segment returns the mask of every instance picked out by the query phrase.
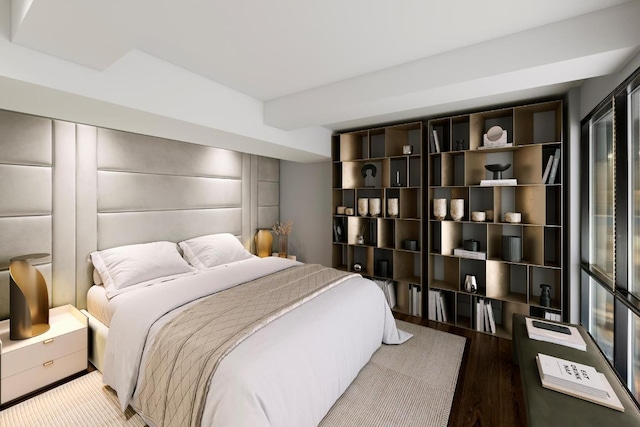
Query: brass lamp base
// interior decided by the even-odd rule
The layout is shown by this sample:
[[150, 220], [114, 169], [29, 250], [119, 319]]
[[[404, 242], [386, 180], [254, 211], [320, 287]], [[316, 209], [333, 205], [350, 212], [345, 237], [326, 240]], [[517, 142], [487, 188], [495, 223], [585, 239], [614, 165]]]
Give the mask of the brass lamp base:
[[10, 340], [17, 340], [27, 339], [41, 334], [49, 330], [49, 314], [48, 293], [46, 283], [40, 271], [30, 264], [28, 260], [46, 257], [50, 254], [41, 253], [21, 256], [11, 259], [9, 268], [10, 278]]

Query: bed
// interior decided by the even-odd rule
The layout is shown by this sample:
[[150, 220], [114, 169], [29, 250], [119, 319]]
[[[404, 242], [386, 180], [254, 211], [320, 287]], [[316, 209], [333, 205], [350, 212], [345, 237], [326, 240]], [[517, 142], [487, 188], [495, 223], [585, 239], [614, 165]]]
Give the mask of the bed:
[[[412, 336], [397, 329], [384, 295], [376, 284], [358, 275], [275, 257], [259, 258], [249, 254], [232, 235], [216, 235], [180, 242], [180, 251], [171, 252], [171, 242], [162, 242], [167, 260], [153, 252], [140, 257], [156, 277], [148, 279], [148, 270], [139, 281], [129, 279], [139, 267], [126, 265], [132, 254], [125, 251], [109, 261], [107, 251], [91, 254], [99, 281], [110, 282], [92, 287], [88, 295], [88, 308], [95, 330], [102, 330], [107, 337], [102, 367], [103, 381], [117, 392], [122, 409], [131, 405], [150, 426], [181, 425], [234, 426], [316, 426], [381, 344], [400, 344]], [[109, 263], [121, 269], [119, 278], [108, 271]], [[124, 278], [128, 285], [119, 289], [113, 283]], [[175, 268], [158, 267], [173, 263]]]

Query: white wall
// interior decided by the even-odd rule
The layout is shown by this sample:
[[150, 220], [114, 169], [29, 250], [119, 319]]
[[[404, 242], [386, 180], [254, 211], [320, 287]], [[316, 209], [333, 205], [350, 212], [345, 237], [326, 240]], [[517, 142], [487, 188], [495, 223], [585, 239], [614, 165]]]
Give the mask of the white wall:
[[289, 252], [297, 256], [298, 260], [308, 263], [316, 263], [331, 266], [331, 249], [332, 235], [331, 220], [332, 216], [331, 207], [331, 161], [312, 163], [299, 163], [287, 161], [280, 161], [280, 217], [282, 221], [293, 220], [293, 229], [289, 237]]
[[580, 89], [580, 118], [582, 119], [588, 115], [597, 105], [638, 68], [640, 67], [640, 50], [618, 73], [606, 75], [606, 76], [590, 79], [584, 82]]

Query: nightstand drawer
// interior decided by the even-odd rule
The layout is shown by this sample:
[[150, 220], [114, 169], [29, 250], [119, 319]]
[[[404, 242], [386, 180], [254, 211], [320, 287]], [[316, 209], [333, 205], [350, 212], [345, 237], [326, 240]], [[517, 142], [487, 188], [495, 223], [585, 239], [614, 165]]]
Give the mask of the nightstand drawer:
[[44, 363], [79, 351], [84, 349], [86, 354], [87, 342], [87, 329], [83, 328], [63, 335], [52, 337], [43, 341], [7, 352], [2, 354], [1, 373], [0, 378], [4, 379], [35, 367], [41, 366]]
[[0, 403], [4, 404], [14, 399], [30, 392], [38, 389], [86, 369], [88, 357], [86, 346], [84, 349], [68, 355], [53, 360], [50, 358], [38, 366], [8, 377], [1, 380], [0, 389]]

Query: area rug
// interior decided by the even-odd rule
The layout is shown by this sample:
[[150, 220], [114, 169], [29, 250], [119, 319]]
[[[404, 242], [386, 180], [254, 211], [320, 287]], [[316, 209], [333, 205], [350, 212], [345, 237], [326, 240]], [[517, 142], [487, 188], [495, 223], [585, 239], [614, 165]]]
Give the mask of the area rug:
[[[383, 346], [379, 349], [323, 420], [321, 427], [372, 426], [447, 426], [466, 338], [400, 321], [396, 321], [400, 328], [415, 335], [412, 339], [400, 346]], [[0, 412], [0, 426], [144, 426], [142, 419], [130, 410], [123, 414], [119, 409], [115, 393], [101, 383], [101, 373], [95, 371]]]

